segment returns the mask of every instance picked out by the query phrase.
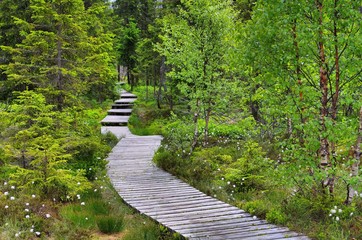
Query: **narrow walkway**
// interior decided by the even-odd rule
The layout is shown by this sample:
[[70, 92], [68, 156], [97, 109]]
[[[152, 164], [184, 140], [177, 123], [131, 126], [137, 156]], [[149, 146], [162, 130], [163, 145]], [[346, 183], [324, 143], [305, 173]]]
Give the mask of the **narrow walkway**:
[[[124, 116], [125, 111], [118, 112], [110, 109], [109, 114], [123, 114], [121, 115], [108, 115], [102, 122], [102, 133], [109, 131], [121, 139], [113, 149], [108, 158], [108, 174], [115, 188], [124, 201], [142, 213], [152, 218], [161, 224], [189, 239], [211, 239], [215, 240], [238, 239], [251, 239], [255, 240], [262, 239], [294, 239], [303, 240], [308, 238], [292, 231], [287, 228], [269, 224], [264, 220], [257, 219], [244, 211], [235, 207], [208, 196], [155, 166], [152, 160], [155, 152], [161, 144], [162, 136], [137, 136], [132, 134], [124, 122], [124, 118], [119, 118], [119, 123], [109, 116]], [[116, 101], [112, 109], [128, 109], [127, 114], [131, 113], [131, 108], [136, 96], [122, 91], [121, 99]]]

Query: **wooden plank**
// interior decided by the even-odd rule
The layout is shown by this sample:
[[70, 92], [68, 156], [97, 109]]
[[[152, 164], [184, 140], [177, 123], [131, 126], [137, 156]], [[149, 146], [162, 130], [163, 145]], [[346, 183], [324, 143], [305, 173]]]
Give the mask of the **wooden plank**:
[[110, 115], [123, 115], [127, 116], [131, 115], [132, 111], [132, 109], [110, 109], [112, 110], [108, 110], [107, 113]]
[[100, 122], [103, 123], [126, 123], [128, 122], [129, 116], [112, 116], [108, 115]]
[[177, 230], [175, 231], [184, 230], [189, 230], [190, 233], [197, 232], [201, 229], [209, 228], [212, 229], [223, 228], [226, 226], [256, 226], [265, 224], [269, 224], [264, 220], [255, 220], [251, 217], [246, 217], [244, 218], [236, 218], [238, 219], [232, 218], [233, 219], [216, 220], [207, 222], [207, 221], [189, 223], [187, 224], [178, 223], [173, 225], [170, 225], [172, 229]]
[[[289, 231], [291, 230], [285, 229], [281, 229], [273, 228], [271, 229], [261, 230], [245, 232], [235, 233], [221, 233], [218, 235], [204, 236], [211, 240], [239, 239], [248, 240], [265, 240], [283, 238], [294, 235], [296, 236], [299, 234]], [[189, 239], [200, 239], [200, 236], [191, 236], [193, 237], [189, 237]]]

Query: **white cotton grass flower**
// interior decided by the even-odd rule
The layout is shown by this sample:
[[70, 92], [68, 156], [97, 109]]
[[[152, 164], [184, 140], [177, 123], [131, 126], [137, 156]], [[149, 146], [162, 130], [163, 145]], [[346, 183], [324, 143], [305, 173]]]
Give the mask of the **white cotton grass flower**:
[[31, 211], [30, 210], [26, 208], [24, 211], [27, 212]]
[[342, 213], [342, 209], [338, 209], [338, 213]]
[[11, 186], [11, 189], [15, 190], [13, 189], [17, 188], [15, 186]]
[[31, 197], [34, 198], [37, 196], [34, 194], [32, 194]]
[[337, 221], [341, 220], [340, 219], [338, 216], [334, 219]]
[[77, 185], [81, 185], [81, 183], [79, 182], [77, 182]]
[[50, 218], [52, 216], [48, 213], [44, 216], [46, 216], [46, 218]]
[[21, 234], [17, 233], [16, 232], [15, 237], [19, 237], [20, 235]]
[[99, 189], [94, 189], [94, 192], [97, 192], [98, 190]]
[[6, 196], [9, 195], [9, 192], [5, 191], [7, 192], [4, 192], [5, 197]]
[[10, 207], [7, 205], [5, 205], [5, 209], [8, 209]]
[[28, 219], [31, 217], [28, 215], [26, 215], [25, 218]]
[[80, 199], [82, 197], [78, 194], [76, 195], [77, 199]]
[[81, 205], [84, 206], [85, 204], [85, 202], [81, 202]]
[[332, 209], [330, 210], [331, 214], [335, 214], [337, 212], [336, 209]]
[[31, 227], [30, 232], [33, 233], [34, 231], [33, 227], [32, 229]]
[[34, 233], [38, 236], [42, 235], [41, 234], [41, 233], [37, 231], [37, 232]]
[[6, 182], [5, 181], [3, 185], [5, 186], [9, 183]]
[[14, 201], [12, 200], [15, 200], [15, 198], [16, 197], [12, 196], [11, 195], [10, 200]]
[[31, 205], [27, 202], [27, 203], [24, 204], [27, 206]]

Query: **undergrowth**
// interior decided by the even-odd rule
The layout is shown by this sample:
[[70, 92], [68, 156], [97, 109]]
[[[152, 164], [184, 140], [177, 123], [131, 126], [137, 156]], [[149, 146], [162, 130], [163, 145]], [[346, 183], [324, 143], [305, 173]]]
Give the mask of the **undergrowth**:
[[[362, 239], [362, 194], [350, 207], [343, 204], [345, 197], [342, 193], [346, 187], [344, 180], [337, 180], [336, 184], [335, 197], [320, 193], [319, 186], [310, 183], [314, 180], [308, 177], [301, 178], [299, 171], [307, 171], [301, 167], [289, 168], [288, 164], [281, 159], [278, 153], [279, 143], [264, 139], [258, 132], [255, 123], [252, 119], [245, 117], [232, 122], [226, 122], [211, 120], [210, 125], [210, 136], [207, 143], [202, 144], [202, 138], [197, 148], [190, 152], [190, 146], [192, 138], [192, 120], [190, 116], [174, 114], [178, 110], [176, 105], [172, 111], [167, 112], [167, 105], [161, 110], [157, 109], [155, 102], [142, 99], [137, 104], [135, 113], [131, 119], [131, 128], [135, 133], [148, 134], [162, 134], [164, 138], [162, 146], [156, 154], [154, 160], [159, 166], [175, 175], [209, 195], [230, 203], [243, 209], [254, 215], [267, 220], [272, 223], [288, 227], [293, 230], [303, 233], [314, 239]], [[142, 95], [142, 90], [138, 93]]]

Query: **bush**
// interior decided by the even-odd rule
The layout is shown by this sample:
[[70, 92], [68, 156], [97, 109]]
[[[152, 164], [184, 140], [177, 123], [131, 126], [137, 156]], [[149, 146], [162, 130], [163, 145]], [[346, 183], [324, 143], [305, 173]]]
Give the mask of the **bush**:
[[265, 218], [267, 213], [269, 209], [269, 207], [264, 201], [260, 200], [253, 200], [255, 201], [248, 202], [244, 204], [244, 210], [245, 210], [251, 214], [255, 215], [262, 218]]
[[287, 219], [284, 213], [277, 209], [273, 209], [267, 213], [266, 216], [266, 220], [272, 223], [282, 225], [286, 223]]
[[124, 227], [124, 217], [122, 216], [117, 216], [112, 215], [108, 216], [99, 216], [96, 218], [96, 222], [99, 229], [102, 233], [111, 234], [121, 232]]

